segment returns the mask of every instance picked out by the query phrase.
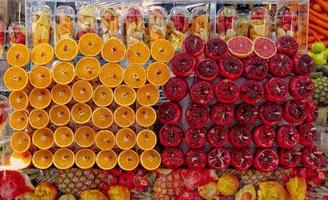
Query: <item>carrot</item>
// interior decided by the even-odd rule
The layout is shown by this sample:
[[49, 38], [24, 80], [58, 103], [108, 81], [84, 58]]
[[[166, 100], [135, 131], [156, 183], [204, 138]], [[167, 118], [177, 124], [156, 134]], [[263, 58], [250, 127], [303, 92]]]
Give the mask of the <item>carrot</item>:
[[318, 25], [321, 27], [326, 28], [324, 29], [328, 29], [328, 22], [322, 20], [314, 16], [310, 16], [309, 18], [310, 22]]
[[314, 16], [324, 21], [328, 22], [328, 19], [324, 16], [310, 8], [309, 11], [310, 15], [309, 18], [312, 18]]
[[312, 9], [317, 12], [320, 13], [322, 13], [322, 9], [319, 4], [316, 3], [312, 5]]
[[311, 24], [310, 22], [309, 26], [310, 28], [315, 30], [322, 35], [325, 35], [323, 36], [328, 37], [328, 31], [321, 27], [317, 25]]
[[322, 9], [323, 10], [326, 12], [328, 12], [328, 2], [325, 0], [317, 0], [316, 2], [319, 6], [320, 4], [320, 6]]
[[316, 41], [321, 41], [321, 39], [320, 39], [318, 34], [315, 32], [313, 32], [313, 36], [315, 37]]
[[318, 35], [319, 40], [312, 34], [313, 35], [309, 35], [308, 38], [308, 42], [313, 42], [321, 40], [324, 40], [326, 38], [324, 36], [320, 35]]

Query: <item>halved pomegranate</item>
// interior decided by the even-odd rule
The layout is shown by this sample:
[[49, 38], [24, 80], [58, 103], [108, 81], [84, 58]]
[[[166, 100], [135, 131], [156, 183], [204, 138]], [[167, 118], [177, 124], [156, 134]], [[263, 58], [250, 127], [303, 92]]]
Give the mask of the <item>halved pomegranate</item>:
[[292, 123], [299, 123], [305, 120], [306, 117], [308, 113], [307, 110], [307, 106], [305, 101], [291, 99], [291, 100], [286, 101], [284, 105], [284, 109], [283, 116], [286, 121]]
[[188, 168], [195, 169], [200, 169], [205, 168], [206, 163], [207, 159], [207, 157], [206, 152], [202, 149], [189, 149], [185, 154], [185, 161], [188, 167]]
[[271, 58], [270, 57], [269, 64], [269, 71], [272, 75], [284, 78], [285, 77], [289, 76], [291, 74], [293, 67], [293, 61], [286, 55], [278, 53]]
[[246, 78], [259, 81], [265, 79], [268, 73], [268, 64], [266, 60], [258, 57], [252, 57], [246, 61], [244, 68], [244, 73]]
[[239, 105], [236, 111], [235, 116], [236, 121], [240, 124], [245, 125], [250, 125], [255, 123], [258, 119], [258, 113], [257, 109], [254, 105], [246, 104], [243, 104]]
[[185, 118], [188, 125], [194, 128], [200, 128], [205, 127], [209, 120], [209, 113], [207, 107], [206, 107], [202, 105], [194, 104], [192, 104], [188, 106], [185, 113]]
[[176, 103], [172, 102], [167, 101], [169, 102], [162, 102], [158, 109], [157, 114], [159, 121], [164, 124], [177, 124], [180, 122], [182, 115], [182, 110], [180, 106]]
[[299, 143], [303, 145], [304, 146], [311, 146], [315, 145], [315, 143], [317, 139], [318, 135], [316, 129], [312, 124], [311, 122], [307, 122], [302, 124], [301, 124], [297, 126], [297, 130], [299, 131], [300, 136]]
[[196, 57], [202, 53], [204, 49], [204, 45], [205, 46], [203, 41], [199, 36], [195, 35], [191, 35], [191, 36], [186, 37], [183, 43], [184, 48], [187, 53], [195, 57]]
[[230, 129], [229, 134], [229, 140], [231, 145], [236, 148], [244, 148], [248, 147], [251, 141], [251, 132], [248, 126], [236, 125]]
[[188, 91], [188, 84], [186, 80], [181, 78], [175, 77], [171, 77], [168, 81], [163, 87], [163, 92], [167, 99], [178, 102], [180, 101], [187, 95]]
[[165, 147], [179, 147], [183, 140], [184, 134], [183, 130], [177, 125], [165, 125], [160, 129], [159, 134], [160, 143]]
[[206, 137], [209, 144], [215, 148], [220, 148], [224, 146], [224, 145], [228, 143], [228, 130], [226, 128], [218, 126], [216, 126], [208, 130]]
[[206, 44], [204, 54], [205, 52], [206, 57], [208, 57], [216, 61], [217, 61], [222, 58], [226, 55], [227, 55], [228, 51], [228, 47], [225, 41], [221, 39], [217, 38], [213, 39], [209, 39]]
[[283, 109], [279, 104], [271, 102], [266, 102], [259, 107], [259, 114], [260, 118], [264, 125], [271, 126], [277, 124], [282, 120], [283, 116]]
[[280, 102], [284, 100], [287, 97], [288, 93], [288, 83], [284, 79], [276, 77], [273, 77], [271, 78], [265, 82], [264, 86], [265, 96], [266, 99], [273, 102]]
[[211, 150], [209, 154], [208, 155], [208, 166], [213, 169], [220, 170], [226, 170], [229, 166], [231, 161], [231, 157], [229, 151], [223, 148], [218, 148]]
[[308, 100], [306, 101], [307, 107], [307, 109], [308, 113], [305, 120], [308, 122], [312, 122], [316, 121], [317, 117], [318, 119], [319, 110], [318, 106], [317, 101], [313, 100]]
[[182, 150], [178, 148], [166, 148], [162, 151], [161, 156], [161, 161], [164, 166], [165, 167], [169, 169], [175, 169], [183, 165], [184, 161], [184, 154]]
[[176, 53], [172, 59], [171, 62], [171, 69], [174, 75], [175, 75], [179, 77], [186, 77], [190, 76], [193, 72], [195, 67], [196, 61], [194, 57], [186, 53]]
[[242, 171], [247, 170], [252, 166], [253, 162], [253, 156], [251, 152], [247, 149], [236, 149], [232, 151], [231, 156], [231, 165], [236, 169]]
[[196, 66], [195, 70], [197, 77], [198, 77], [203, 80], [208, 81], [213, 81], [217, 76], [219, 72], [218, 69], [218, 67], [215, 61], [211, 59], [202, 59]]
[[223, 103], [233, 103], [237, 101], [239, 96], [240, 90], [238, 85], [236, 82], [226, 79], [219, 81], [214, 87], [214, 93], [216, 97], [218, 102]]
[[318, 147], [314, 146], [310, 147], [306, 147], [302, 148], [302, 150], [301, 161], [304, 167], [310, 169], [317, 169], [322, 167], [324, 163], [324, 157], [322, 152], [320, 152]]
[[298, 43], [294, 37], [285, 35], [287, 36], [285, 36], [279, 37], [276, 42], [276, 44], [278, 52], [279, 53], [285, 54], [289, 56], [290, 57], [294, 57], [298, 50]]
[[276, 152], [272, 149], [261, 149], [256, 151], [253, 162], [253, 166], [257, 169], [256, 170], [263, 172], [274, 172], [278, 167], [279, 162], [279, 158]]
[[287, 168], [294, 168], [299, 166], [301, 161], [301, 152], [298, 152], [294, 150], [281, 150], [279, 154], [279, 163], [282, 167]]
[[192, 101], [193, 102], [199, 104], [209, 104], [212, 100], [214, 96], [214, 94], [212, 86], [209, 82], [204, 81], [200, 81], [195, 83], [190, 87], [190, 97]]
[[229, 55], [220, 61], [219, 66], [220, 75], [228, 79], [233, 80], [237, 79], [242, 76], [243, 70], [243, 65], [242, 61], [238, 58], [234, 56], [230, 55]]
[[290, 93], [293, 97], [294, 98], [298, 100], [309, 98], [313, 96], [314, 92], [314, 85], [312, 81], [309, 77], [299, 75], [301, 76], [296, 76], [290, 79], [289, 84]]
[[309, 75], [314, 69], [314, 63], [312, 57], [311, 57], [307, 54], [298, 54], [293, 57], [294, 66], [293, 70], [295, 74], [302, 75]]
[[216, 104], [212, 106], [210, 113], [210, 117], [211, 119], [216, 125], [221, 126], [229, 125], [233, 122], [234, 118], [234, 110], [232, 106], [225, 104]]
[[193, 149], [197, 149], [202, 147], [205, 145], [206, 141], [206, 132], [205, 128], [188, 128], [185, 133], [185, 141], [188, 147]]
[[285, 149], [293, 149], [299, 141], [300, 137], [299, 133], [296, 128], [292, 125], [283, 125], [279, 127], [276, 134], [276, 140], [279, 147]]
[[260, 125], [262, 126], [257, 126], [253, 131], [253, 142], [257, 147], [262, 148], [268, 148], [272, 146], [275, 140], [275, 131], [272, 127], [268, 126], [266, 126]]
[[240, 96], [241, 100], [248, 104], [255, 104], [262, 100], [264, 96], [264, 91], [263, 87], [261, 83], [253, 80], [249, 80], [244, 82], [243, 82], [240, 87]]

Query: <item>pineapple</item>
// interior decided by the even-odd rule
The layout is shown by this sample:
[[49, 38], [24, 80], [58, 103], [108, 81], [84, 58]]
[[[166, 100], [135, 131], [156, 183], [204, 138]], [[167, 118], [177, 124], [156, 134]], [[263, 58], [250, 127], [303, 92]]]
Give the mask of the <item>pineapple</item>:
[[317, 99], [318, 104], [322, 106], [328, 105], [328, 77], [322, 75], [324, 74], [320, 73], [315, 73], [312, 75], [312, 79], [314, 83], [315, 89], [315, 91], [313, 97], [316, 101]]
[[162, 200], [168, 200], [175, 199], [180, 193], [184, 187], [184, 182], [181, 175], [180, 174], [179, 170], [176, 170], [166, 175], [160, 176], [155, 182], [153, 186], [153, 191], [155, 198], [153, 199]]

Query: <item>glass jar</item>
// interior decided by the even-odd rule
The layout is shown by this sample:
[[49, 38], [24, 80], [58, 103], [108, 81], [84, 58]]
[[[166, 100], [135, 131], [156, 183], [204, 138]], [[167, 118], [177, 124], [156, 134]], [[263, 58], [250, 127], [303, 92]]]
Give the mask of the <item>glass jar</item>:
[[292, 9], [287, 6], [284, 6], [280, 8], [277, 13], [277, 20], [278, 20], [276, 28], [276, 34], [277, 38], [278, 38], [285, 35], [289, 35], [293, 37], [295, 36], [296, 29], [297, 25], [297, 15]]
[[12, 23], [11, 23], [8, 29], [9, 35], [9, 39], [10, 45], [17, 44], [26, 44], [26, 28], [25, 23], [21, 22], [14, 22]]
[[45, 5], [41, 5], [43, 6], [38, 6], [32, 7], [32, 45], [34, 46], [41, 43], [51, 43], [51, 33], [52, 29], [51, 24], [52, 13], [50, 8]]
[[195, 34], [199, 36], [205, 41], [207, 41], [209, 37], [210, 29], [209, 10], [204, 6], [198, 6], [200, 7], [196, 7], [191, 11], [192, 19], [192, 34]]
[[0, 20], [0, 58], [3, 58], [4, 48], [5, 50], [6, 36], [6, 30], [7, 32], [6, 25], [2, 22]]
[[166, 23], [167, 13], [165, 9], [159, 6], [152, 6], [148, 11], [148, 26], [149, 32], [150, 42], [152, 42], [158, 39], [165, 39], [166, 37]]
[[239, 16], [239, 17], [236, 21], [234, 25], [234, 28], [237, 36], [241, 36], [250, 37], [251, 24], [251, 20], [247, 17], [249, 16]]
[[227, 40], [232, 37], [236, 35], [236, 32], [234, 24], [235, 24], [237, 19], [238, 19], [238, 15], [237, 11], [234, 7], [230, 6], [225, 6], [221, 8], [220, 8], [218, 12], [217, 13], [217, 18], [216, 31], [219, 35], [220, 38], [224, 40]]
[[144, 26], [144, 15], [142, 11], [139, 7], [132, 7], [128, 9], [126, 14], [125, 17], [125, 39], [127, 46], [128, 46], [137, 42], [143, 42]]
[[55, 25], [56, 23], [55, 30], [55, 43], [57, 43], [60, 39], [67, 38], [74, 38], [74, 23], [75, 13], [74, 9], [71, 6], [63, 5], [57, 8], [55, 15]]
[[86, 33], [96, 33], [96, 22], [97, 24], [96, 17], [96, 7], [95, 9], [92, 5], [88, 4], [81, 7], [77, 14], [77, 18], [78, 18], [77, 22], [78, 24], [78, 28], [77, 39], [78, 39], [83, 35]]
[[190, 12], [184, 7], [173, 7], [170, 12], [169, 18], [168, 19], [167, 26], [168, 38], [176, 49], [180, 49], [182, 46], [182, 42], [185, 38], [185, 37], [189, 35], [189, 30], [190, 16]]
[[250, 35], [251, 39], [255, 39], [257, 36], [268, 37], [270, 36], [270, 17], [268, 11], [265, 7], [256, 7], [250, 11], [250, 16], [252, 28], [250, 32]]
[[107, 7], [100, 9], [101, 25], [101, 33], [103, 41], [104, 42], [105, 42], [111, 38], [119, 38], [120, 30], [120, 15], [115, 9]]

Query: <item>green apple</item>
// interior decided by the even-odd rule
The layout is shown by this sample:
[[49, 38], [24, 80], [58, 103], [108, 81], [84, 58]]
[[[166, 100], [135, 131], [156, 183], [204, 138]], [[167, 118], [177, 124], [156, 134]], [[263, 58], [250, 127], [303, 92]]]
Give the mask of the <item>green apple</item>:
[[314, 63], [318, 65], [323, 65], [327, 64], [327, 60], [326, 56], [325, 56], [322, 54], [316, 54], [313, 58]]
[[328, 49], [326, 49], [322, 51], [321, 54], [323, 54], [327, 59], [328, 57]]
[[[316, 54], [310, 51], [308, 51], [307, 53], [312, 59], [315, 55]], [[326, 57], [327, 57], [327, 56], [326, 55]]]
[[326, 47], [324, 43], [322, 42], [316, 42], [312, 44], [311, 52], [312, 51], [314, 53], [321, 53], [322, 51], [326, 49]]

